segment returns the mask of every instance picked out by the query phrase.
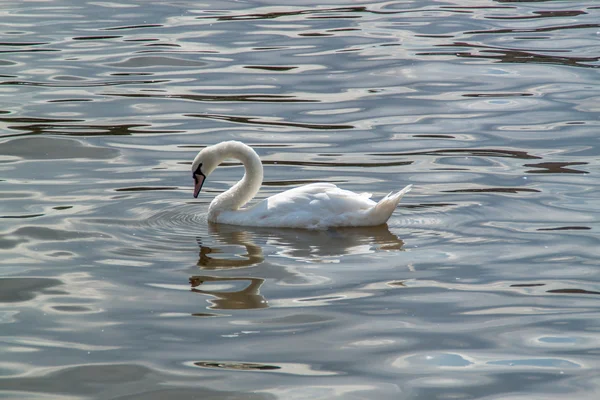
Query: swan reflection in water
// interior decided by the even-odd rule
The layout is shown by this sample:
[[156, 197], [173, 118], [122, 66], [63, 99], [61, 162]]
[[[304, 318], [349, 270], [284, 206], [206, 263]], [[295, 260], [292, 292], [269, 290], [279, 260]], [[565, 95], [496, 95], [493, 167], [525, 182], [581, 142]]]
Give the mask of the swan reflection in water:
[[[214, 297], [209, 301], [212, 305], [208, 308], [215, 309], [256, 309], [269, 307], [267, 301], [259, 292], [260, 287], [264, 283], [264, 279], [260, 278], [244, 277], [226, 277], [204, 276], [193, 276], [189, 278], [193, 293], [206, 294]], [[248, 281], [251, 283], [241, 290], [233, 291], [202, 289], [197, 287], [207, 282], [231, 283], [237, 281], [241, 282]]]
[[[311, 263], [339, 263], [344, 256], [367, 254], [383, 251], [403, 251], [403, 241], [389, 231], [387, 225], [372, 227], [350, 228], [339, 228], [319, 231], [246, 227], [209, 223], [207, 238], [196, 238], [200, 249], [197, 266], [206, 271], [233, 271], [238, 269], [270, 264], [265, 261], [265, 257], [278, 259], [285, 258], [296, 261]], [[210, 309], [255, 309], [268, 307], [268, 302], [260, 293], [260, 288], [265, 282], [264, 278], [245, 276], [224, 277], [209, 275], [193, 275], [189, 280], [193, 292], [212, 296]], [[250, 282], [244, 288], [235, 290], [241, 282]], [[210, 246], [203, 244], [210, 242]]]
[[[375, 253], [379, 251], [402, 251], [404, 242], [388, 230], [387, 224], [373, 227], [340, 228], [325, 230], [305, 230], [260, 228], [246, 227], [218, 224], [209, 224], [209, 236], [206, 241], [217, 242], [211, 246], [204, 246], [202, 238], [197, 238], [200, 249], [199, 261], [197, 265], [203, 269], [228, 269], [246, 267], [257, 265], [264, 261], [264, 251], [270, 256], [285, 257], [298, 261], [319, 263], [328, 262], [339, 262], [343, 256]], [[237, 254], [231, 257], [232, 249], [240, 246], [245, 248], [245, 254]], [[229, 254], [227, 258], [219, 257], [219, 254]]]

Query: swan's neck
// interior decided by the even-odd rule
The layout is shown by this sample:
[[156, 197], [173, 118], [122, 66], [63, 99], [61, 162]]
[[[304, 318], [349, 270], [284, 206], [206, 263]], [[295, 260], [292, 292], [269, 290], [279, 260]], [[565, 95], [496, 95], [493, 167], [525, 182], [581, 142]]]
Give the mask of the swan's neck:
[[219, 161], [219, 163], [228, 158], [233, 158], [242, 162], [245, 168], [245, 172], [243, 178], [227, 191], [217, 196], [211, 203], [209, 207], [209, 220], [214, 220], [222, 210], [237, 210], [243, 206], [253, 198], [259, 190], [263, 180], [263, 169], [261, 161], [259, 157], [253, 149], [239, 142], [228, 142], [223, 146], [215, 149], [216, 153], [215, 155]]

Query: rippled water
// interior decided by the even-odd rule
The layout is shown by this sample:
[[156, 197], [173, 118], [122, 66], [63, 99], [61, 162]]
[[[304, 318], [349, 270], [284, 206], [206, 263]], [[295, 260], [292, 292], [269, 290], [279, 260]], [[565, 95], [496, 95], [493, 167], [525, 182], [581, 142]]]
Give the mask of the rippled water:
[[[263, 2], [56, 1], [2, 2], [0, 18], [0, 397], [19, 399], [161, 399], [165, 398], [264, 399], [597, 399], [600, 392], [600, 337], [598, 221], [600, 6], [596, 1], [485, 0], [342, 3], [299, 2], [285, 6]], [[242, 228], [207, 224], [206, 213], [210, 200], [242, 176], [242, 166], [232, 163], [215, 171], [198, 200], [192, 199], [191, 161], [200, 148], [229, 138], [253, 144], [266, 166], [261, 198], [303, 183], [325, 181], [378, 198], [411, 182], [414, 187], [385, 227], [313, 231]]]

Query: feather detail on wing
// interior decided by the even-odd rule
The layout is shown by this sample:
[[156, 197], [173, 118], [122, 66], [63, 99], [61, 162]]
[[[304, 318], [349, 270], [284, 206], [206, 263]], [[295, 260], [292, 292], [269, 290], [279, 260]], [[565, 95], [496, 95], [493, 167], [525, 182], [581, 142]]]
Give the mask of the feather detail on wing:
[[390, 193], [377, 203], [370, 199], [370, 193], [355, 193], [328, 183], [315, 183], [288, 190], [265, 199], [251, 207], [234, 211], [224, 211], [219, 215], [218, 222], [242, 225], [282, 227], [299, 227], [313, 229], [324, 229], [331, 226], [368, 226], [384, 224], [388, 220], [402, 196], [410, 190], [410, 185], [395, 194]]

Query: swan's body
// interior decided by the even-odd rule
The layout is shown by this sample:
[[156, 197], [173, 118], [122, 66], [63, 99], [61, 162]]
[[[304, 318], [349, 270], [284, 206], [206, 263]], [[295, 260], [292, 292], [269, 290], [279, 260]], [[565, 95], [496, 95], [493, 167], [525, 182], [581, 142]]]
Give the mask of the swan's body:
[[330, 227], [374, 226], [386, 223], [404, 194], [411, 190], [411, 184], [395, 194], [389, 194], [378, 202], [371, 200], [369, 193], [356, 193], [342, 189], [330, 183], [317, 183], [301, 186], [269, 197], [250, 207], [242, 208], [259, 191], [263, 178], [263, 169], [259, 156], [248, 146], [238, 141], [227, 141], [204, 149], [198, 153], [192, 165], [192, 170], [195, 182], [194, 197], [197, 197], [207, 176], [226, 158], [236, 158], [244, 164], [246, 171], [243, 178], [230, 189], [216, 197], [209, 206], [208, 220], [215, 223], [248, 226], [290, 228], [323, 229]]

